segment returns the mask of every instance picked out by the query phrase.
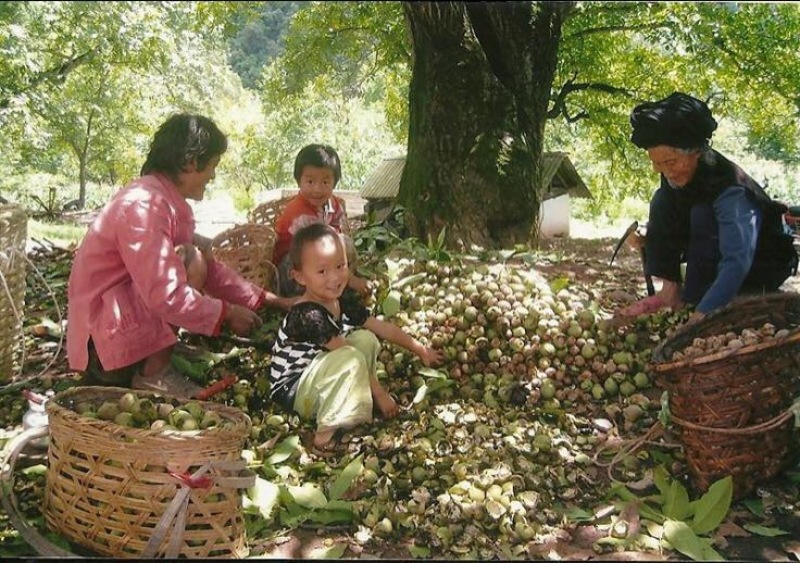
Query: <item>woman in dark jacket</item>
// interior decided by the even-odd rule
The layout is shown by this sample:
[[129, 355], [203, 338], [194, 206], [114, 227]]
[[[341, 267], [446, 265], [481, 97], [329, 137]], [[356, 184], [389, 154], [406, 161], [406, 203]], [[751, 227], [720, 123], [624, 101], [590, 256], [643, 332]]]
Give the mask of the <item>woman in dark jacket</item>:
[[[634, 109], [630, 119], [633, 130], [631, 140], [635, 145], [646, 150], [654, 168], [661, 176], [661, 185], [652, 198], [645, 242], [645, 273], [663, 281], [660, 291], [627, 307], [620, 313], [631, 316], [652, 312], [665, 307], [676, 309], [688, 304], [697, 306], [690, 320], [696, 320], [708, 313], [727, 304], [739, 293], [761, 293], [774, 291], [796, 270], [798, 259], [790, 237], [784, 233], [781, 217], [787, 207], [770, 199], [761, 186], [737, 165], [709, 146], [709, 142], [717, 124], [705, 102], [677, 91], [661, 100], [641, 104]], [[685, 279], [681, 275], [681, 262], [686, 262]]]

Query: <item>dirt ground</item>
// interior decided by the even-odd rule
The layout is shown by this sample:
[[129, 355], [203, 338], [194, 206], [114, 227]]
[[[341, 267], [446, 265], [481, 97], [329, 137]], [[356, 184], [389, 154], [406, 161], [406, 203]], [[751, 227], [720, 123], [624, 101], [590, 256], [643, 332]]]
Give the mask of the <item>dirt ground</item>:
[[[645, 295], [645, 286], [639, 254], [626, 246], [621, 249], [613, 265], [608, 264], [619, 236], [624, 232], [627, 222], [600, 229], [573, 220], [573, 238], [543, 240], [540, 249], [540, 258], [534, 268], [549, 279], [566, 277], [573, 283], [600, 291], [611, 288], [628, 294], [631, 299]], [[734, 504], [723, 527], [715, 537], [714, 548], [727, 559], [743, 561], [800, 561], [800, 474], [796, 468], [784, 475], [760, 486], [756, 495], [763, 513], [759, 520], [763, 525], [784, 532], [776, 537], [763, 536], [746, 530], [744, 526], [753, 521], [752, 509], [741, 503]], [[265, 558], [290, 559], [306, 559], [324, 556], [327, 551], [338, 546], [344, 547], [341, 558], [372, 559], [409, 559], [407, 545], [383, 543], [378, 547], [362, 547], [356, 542], [350, 529], [325, 528], [318, 530], [300, 528], [261, 543], [258, 547]], [[608, 533], [593, 524], [568, 527], [527, 551], [526, 558], [557, 560], [626, 560], [630, 561], [683, 560], [688, 558], [676, 552], [659, 552], [620, 551], [598, 555], [593, 549], [594, 542]], [[62, 351], [59, 359], [48, 368], [48, 374], [55, 379], [70, 375]], [[53, 347], [49, 345], [28, 357], [29, 362], [44, 364], [53, 355]], [[800, 275], [789, 279], [783, 287], [785, 291], [800, 291]], [[31, 316], [42, 314], [34, 302], [28, 302]], [[0, 558], [4, 558], [2, 544], [0, 540]]]

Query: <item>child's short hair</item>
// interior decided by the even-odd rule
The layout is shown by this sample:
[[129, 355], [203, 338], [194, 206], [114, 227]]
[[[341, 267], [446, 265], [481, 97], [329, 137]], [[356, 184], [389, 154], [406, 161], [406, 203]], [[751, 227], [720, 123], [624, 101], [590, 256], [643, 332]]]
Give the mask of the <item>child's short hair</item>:
[[302, 251], [306, 244], [320, 240], [326, 237], [331, 237], [335, 240], [341, 242], [341, 238], [338, 232], [334, 228], [327, 224], [323, 223], [313, 223], [298, 230], [293, 237], [291, 243], [288, 255], [293, 269], [300, 270], [302, 266]]
[[334, 186], [339, 182], [341, 175], [341, 164], [340, 159], [336, 151], [330, 145], [315, 144], [311, 144], [302, 148], [299, 152], [295, 160], [294, 169], [294, 179], [299, 183], [304, 167], [307, 166], [322, 167], [331, 169], [334, 174]]

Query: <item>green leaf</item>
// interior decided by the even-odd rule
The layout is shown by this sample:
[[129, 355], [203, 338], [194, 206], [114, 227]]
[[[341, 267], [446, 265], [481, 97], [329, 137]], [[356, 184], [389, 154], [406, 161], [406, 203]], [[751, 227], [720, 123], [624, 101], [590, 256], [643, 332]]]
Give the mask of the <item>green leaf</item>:
[[688, 493], [681, 483], [676, 480], [672, 480], [668, 491], [664, 501], [664, 514], [668, 519], [679, 520], [685, 520], [690, 514], [690, 506]]
[[414, 404], [418, 404], [424, 400], [428, 390], [428, 386], [426, 384], [422, 384], [417, 390], [414, 397], [412, 401]]
[[283, 462], [290, 458], [293, 453], [299, 448], [300, 440], [299, 436], [294, 435], [288, 437], [275, 447], [272, 454], [265, 461], [271, 465], [275, 465]]
[[394, 317], [401, 309], [401, 302], [402, 294], [398, 291], [394, 290], [389, 292], [385, 299], [381, 302], [381, 308], [384, 315], [388, 318]]
[[664, 427], [668, 428], [671, 423], [671, 414], [669, 404], [669, 392], [666, 390], [662, 392], [660, 399], [661, 410], [658, 416], [659, 420]]
[[355, 519], [352, 510], [330, 510], [326, 508], [324, 509], [317, 509], [310, 512], [307, 520], [321, 524], [325, 526], [333, 524], [345, 524], [350, 523]]
[[670, 475], [663, 466], [656, 466], [653, 471], [653, 480], [656, 486], [659, 490], [663, 499], [666, 499], [668, 495], [670, 487], [669, 480], [670, 482]]
[[419, 273], [410, 275], [403, 278], [392, 284], [392, 289], [400, 289], [404, 286], [410, 283], [414, 283], [417, 281], [423, 280], [428, 274], [421, 272]]
[[638, 511], [641, 517], [659, 524], [664, 523], [666, 516], [657, 510], [653, 508], [649, 505], [643, 502], [639, 502]]
[[503, 250], [499, 250], [498, 254], [501, 260], [507, 260], [517, 254], [518, 250], [512, 249], [507, 249]]
[[757, 498], [752, 498], [750, 499], [746, 499], [742, 501], [745, 506], [749, 510], [755, 515], [760, 517], [764, 516], [765, 512], [762, 500]]
[[37, 464], [22, 469], [21, 472], [23, 475], [28, 476], [45, 475], [47, 472], [47, 466], [42, 464]]
[[243, 495], [243, 507], [246, 511], [249, 508], [254, 508], [261, 514], [264, 519], [270, 519], [273, 511], [278, 502], [279, 496], [279, 486], [260, 477], [257, 478], [254, 486], [248, 489], [245, 495]]
[[286, 506], [286, 510], [281, 510], [279, 519], [282, 526], [295, 527], [307, 521], [311, 513], [309, 509], [300, 506], [295, 503], [292, 503]]
[[426, 558], [430, 556], [430, 550], [428, 547], [412, 545], [408, 549], [410, 555], [414, 558]]
[[434, 392], [441, 389], [450, 387], [455, 384], [455, 380], [445, 379], [437, 379], [427, 384], [428, 390], [430, 392]]
[[174, 368], [182, 374], [198, 380], [202, 381], [206, 374], [211, 369], [207, 362], [203, 361], [199, 362], [192, 362], [177, 354], [172, 354], [171, 363]]
[[305, 483], [299, 486], [286, 485], [286, 489], [297, 504], [306, 508], [323, 508], [327, 505], [328, 501], [323, 492], [318, 487], [311, 483]]
[[418, 373], [423, 376], [429, 377], [437, 379], [447, 379], [447, 374], [441, 371], [431, 368], [426, 367], [422, 367], [418, 369]]
[[631, 501], [638, 500], [638, 497], [626, 487], [622, 484], [617, 484], [612, 487], [609, 491], [609, 496], [616, 496], [623, 500], [627, 501]]
[[334, 482], [329, 489], [329, 497], [331, 501], [339, 500], [345, 492], [349, 489], [355, 479], [361, 472], [363, 465], [362, 460], [364, 455], [358, 455], [345, 467], [341, 471]]
[[766, 537], [773, 537], [785, 535], [789, 535], [789, 532], [781, 529], [762, 526], [758, 524], [750, 523], [743, 525], [744, 529], [758, 535]]
[[594, 513], [583, 509], [578, 507], [571, 507], [563, 513], [565, 517], [574, 522], [586, 522], [593, 521], [595, 517]]
[[691, 525], [692, 529], [698, 534], [705, 534], [710, 532], [717, 528], [725, 518], [729, 510], [733, 494], [733, 481], [731, 476], [728, 476], [715, 482], [702, 497], [692, 503], [694, 510], [694, 518]]
[[569, 286], [570, 282], [569, 277], [560, 277], [551, 281], [549, 285], [553, 293], [557, 293], [561, 290]]
[[671, 520], [667, 520], [664, 525], [664, 537], [674, 549], [696, 561], [724, 561], [723, 557], [711, 547], [712, 540], [705, 538], [701, 538], [684, 522]]
[[348, 545], [345, 541], [342, 543], [337, 543], [331, 546], [318, 548], [311, 551], [308, 558], [315, 559], [340, 559], [347, 549]]
[[437, 239], [436, 248], [439, 249], [443, 249], [445, 241], [447, 229], [445, 225], [441, 230], [438, 235]]

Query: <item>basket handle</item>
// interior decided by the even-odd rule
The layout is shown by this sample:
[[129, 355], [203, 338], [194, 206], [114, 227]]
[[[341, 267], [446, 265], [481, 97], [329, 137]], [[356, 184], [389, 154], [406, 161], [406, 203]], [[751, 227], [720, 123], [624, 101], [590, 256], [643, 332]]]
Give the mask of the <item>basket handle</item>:
[[[154, 558], [159, 547], [170, 534], [169, 540], [165, 552], [165, 557], [169, 559], [178, 558], [184, 536], [187, 513], [192, 488], [210, 486], [214, 481], [223, 486], [239, 488], [248, 488], [254, 486], [256, 481], [256, 474], [246, 468], [246, 463], [244, 459], [227, 461], [208, 461], [192, 474], [174, 475], [181, 486], [159, 521], [141, 555], [144, 558]], [[219, 477], [212, 480], [203, 480], [203, 476], [213, 468], [224, 471], [239, 472], [238, 476]]]
[[31, 428], [22, 432], [10, 441], [3, 452], [2, 469], [0, 473], [0, 502], [10, 521], [26, 542], [34, 548], [40, 556], [78, 558], [78, 556], [55, 545], [45, 538], [21, 516], [17, 508], [17, 504], [13, 490], [14, 468], [19, 455], [30, 441], [46, 436], [49, 432], [49, 426]]

